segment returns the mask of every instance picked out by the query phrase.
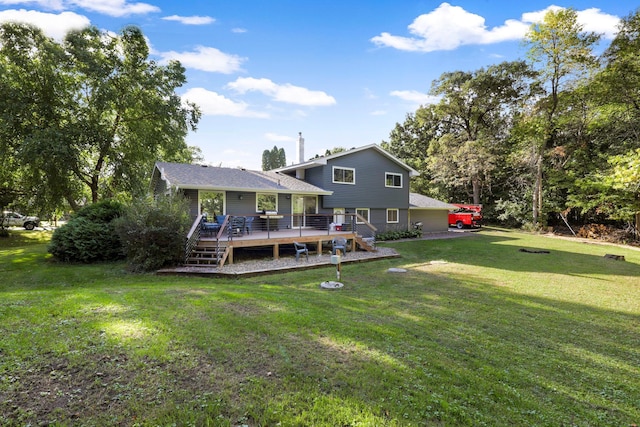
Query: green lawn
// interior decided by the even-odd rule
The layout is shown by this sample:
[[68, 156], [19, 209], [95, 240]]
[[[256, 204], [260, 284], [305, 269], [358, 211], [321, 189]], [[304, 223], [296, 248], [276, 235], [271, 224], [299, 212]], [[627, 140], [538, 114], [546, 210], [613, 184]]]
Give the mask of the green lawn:
[[[336, 278], [334, 267], [236, 280], [192, 278], [126, 274], [123, 264], [69, 265], [53, 263], [46, 253], [46, 234], [12, 231], [12, 237], [0, 239], [0, 425], [39, 425], [352, 426], [628, 426], [640, 423], [640, 250], [589, 244], [488, 228], [471, 237], [390, 243], [402, 258], [342, 266], [342, 290], [320, 290], [319, 283]], [[626, 261], [604, 259], [606, 253], [625, 255]], [[520, 248], [551, 251], [547, 254], [520, 252]], [[390, 266], [408, 269], [407, 273], [388, 273]]]

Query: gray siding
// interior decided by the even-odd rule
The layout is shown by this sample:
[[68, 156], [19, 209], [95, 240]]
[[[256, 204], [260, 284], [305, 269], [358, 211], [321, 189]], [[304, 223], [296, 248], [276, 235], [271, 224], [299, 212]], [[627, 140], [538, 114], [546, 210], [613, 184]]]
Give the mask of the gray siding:
[[[399, 223], [387, 223], [387, 208], [382, 209], [370, 209], [370, 223], [376, 227], [379, 233], [390, 231], [407, 230], [409, 225], [408, 209], [399, 209], [398, 216]], [[396, 207], [390, 206], [388, 208], [394, 208]]]
[[448, 210], [422, 209], [411, 209], [410, 217], [411, 222], [423, 222], [423, 233], [444, 232], [448, 231]]
[[[407, 209], [409, 198], [409, 172], [396, 163], [373, 150], [366, 150], [332, 159], [322, 169], [323, 185], [313, 184], [334, 192], [332, 196], [323, 196], [322, 201], [323, 208], [343, 207], [348, 208], [366, 208], [377, 209], [396, 208]], [[347, 184], [337, 184], [332, 182], [333, 167], [342, 167], [355, 169], [355, 185]], [[385, 188], [385, 172], [396, 173], [402, 175], [402, 188]]]
[[[292, 213], [291, 204], [291, 195], [282, 194], [278, 194], [278, 213], [281, 214], [290, 214]], [[288, 199], [286, 198], [289, 197]]]
[[192, 219], [195, 219], [199, 215], [199, 211], [198, 202], [199, 202], [198, 195], [198, 190], [187, 189], [181, 191], [189, 201], [189, 213]]
[[[312, 169], [307, 169], [305, 172], [305, 177], [304, 181], [305, 181], [311, 184], [319, 187], [328, 190], [325, 176], [324, 171], [324, 167], [320, 166]], [[331, 178], [329, 176], [329, 183], [331, 182], [330, 180]]]
[[[232, 215], [241, 215], [243, 216], [255, 214], [256, 194], [254, 193], [238, 192], [226, 191], [226, 204], [225, 208], [226, 210], [225, 214]], [[242, 200], [240, 200], [240, 196], [242, 196]]]

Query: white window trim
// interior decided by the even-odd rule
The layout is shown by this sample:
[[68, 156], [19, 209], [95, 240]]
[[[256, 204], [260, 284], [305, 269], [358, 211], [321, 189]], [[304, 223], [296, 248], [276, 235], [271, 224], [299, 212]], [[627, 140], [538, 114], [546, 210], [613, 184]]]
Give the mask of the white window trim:
[[[386, 211], [386, 217], [387, 223], [399, 223], [399, 209], [397, 208], [388, 208]], [[389, 214], [391, 211], [395, 211], [396, 213], [396, 220], [394, 221], [390, 221], [389, 218]]]
[[[332, 169], [332, 183], [338, 184], [355, 185], [356, 183], [356, 172], [355, 168], [337, 166], [333, 166]], [[335, 170], [337, 169], [344, 170], [348, 170], [352, 171], [353, 175], [353, 182], [336, 181], [335, 178]]]
[[[403, 188], [403, 176], [401, 173], [389, 172], [385, 172], [385, 187], [390, 188]], [[392, 185], [388, 185], [387, 182], [387, 177], [390, 175], [395, 176], [399, 176], [400, 178], [400, 185], [398, 186]]]
[[[356, 207], [355, 212], [358, 213], [358, 211], [365, 211], [367, 212], [367, 216], [366, 218], [369, 223], [371, 222], [370, 212], [370, 208], [357, 208]], [[360, 221], [358, 217], [356, 215], [356, 224], [365, 224], [365, 223]], [[364, 216], [363, 214], [362, 216]]]
[[262, 212], [258, 205], [259, 201], [259, 195], [275, 196], [275, 211], [278, 212], [279, 204], [279, 198], [277, 193], [263, 192], [257, 192], [255, 198], [255, 206], [256, 212]]

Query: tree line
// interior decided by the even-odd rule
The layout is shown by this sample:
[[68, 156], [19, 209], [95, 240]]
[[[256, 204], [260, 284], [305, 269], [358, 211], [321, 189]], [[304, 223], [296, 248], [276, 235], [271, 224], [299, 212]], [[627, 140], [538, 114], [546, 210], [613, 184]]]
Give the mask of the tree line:
[[601, 41], [601, 35], [584, 31], [573, 8], [547, 12], [543, 21], [531, 26], [524, 40], [527, 51], [526, 59], [498, 64], [470, 72], [446, 72], [432, 83], [430, 94], [440, 97], [438, 103], [421, 106], [396, 125], [382, 146], [422, 174], [411, 183], [413, 191], [451, 202], [483, 204], [485, 212], [491, 218], [514, 225], [542, 226], [563, 217], [578, 223], [616, 221], [639, 227], [640, 214], [640, 12], [632, 13], [621, 21], [617, 35], [600, 56], [594, 54]]
[[109, 198], [128, 200], [148, 192], [149, 176], [155, 161], [190, 161], [199, 154], [198, 148], [186, 146], [185, 139], [188, 132], [195, 129], [200, 117], [198, 106], [183, 102], [175, 90], [186, 82], [185, 70], [177, 60], [162, 66], [149, 59], [149, 48], [140, 28], [130, 26], [115, 34], [92, 27], [68, 33], [61, 43], [48, 37], [36, 26], [18, 23], [5, 23], [0, 26], [0, 186], [0, 205], [17, 204], [39, 213], [62, 212]]

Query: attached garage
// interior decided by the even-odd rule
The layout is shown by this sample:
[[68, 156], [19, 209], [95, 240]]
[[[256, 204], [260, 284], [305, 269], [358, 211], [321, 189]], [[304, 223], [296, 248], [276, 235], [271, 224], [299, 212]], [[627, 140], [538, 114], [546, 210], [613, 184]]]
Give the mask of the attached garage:
[[456, 209], [456, 206], [422, 195], [415, 193], [410, 193], [409, 216], [411, 223], [422, 222], [423, 233], [448, 232], [448, 212], [452, 209]]

